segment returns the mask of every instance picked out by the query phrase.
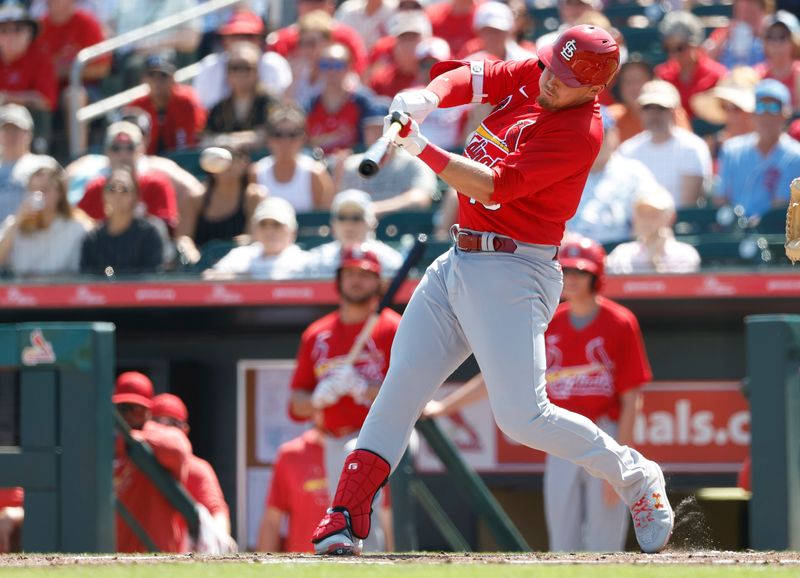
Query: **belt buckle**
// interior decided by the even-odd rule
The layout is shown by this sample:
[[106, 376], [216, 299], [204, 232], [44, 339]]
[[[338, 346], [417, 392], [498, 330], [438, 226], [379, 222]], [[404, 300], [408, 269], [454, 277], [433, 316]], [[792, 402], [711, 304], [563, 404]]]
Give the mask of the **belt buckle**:
[[468, 238], [473, 236], [474, 234], [464, 230], [456, 230], [456, 244], [457, 248], [461, 251], [468, 252], [473, 252], [474, 250], [470, 248], [465, 248], [461, 246], [460, 241], [462, 237]]

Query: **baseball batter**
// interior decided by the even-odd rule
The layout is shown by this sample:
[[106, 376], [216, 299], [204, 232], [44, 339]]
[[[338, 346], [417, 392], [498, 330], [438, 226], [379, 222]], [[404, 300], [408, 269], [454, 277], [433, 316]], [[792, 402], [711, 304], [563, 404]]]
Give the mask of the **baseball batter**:
[[[442, 62], [432, 69], [433, 79], [426, 89], [398, 94], [390, 108], [405, 113], [397, 144], [417, 156], [459, 192], [459, 225], [453, 233], [455, 246], [429, 267], [406, 308], [392, 350], [392, 361], [381, 391], [371, 408], [358, 439], [357, 449], [347, 457], [332, 505], [311, 538], [319, 554], [355, 554], [370, 530], [371, 502], [401, 457], [416, 419], [441, 383], [473, 352], [484, 376], [494, 416], [500, 429], [515, 441], [573, 462], [609, 482], [631, 511], [639, 544], [644, 552], [658, 552], [666, 546], [674, 523], [660, 467], [629, 447], [620, 445], [588, 419], [549, 403], [545, 383], [545, 331], [557, 307], [563, 278], [556, 256], [566, 221], [575, 213], [586, 179], [602, 142], [602, 123], [596, 97], [612, 79], [619, 65], [619, 48], [607, 32], [585, 25], [569, 28], [539, 53], [540, 61]], [[461, 105], [470, 102], [491, 103], [495, 108], [471, 136], [464, 157], [446, 152], [428, 142], [417, 126], [433, 108]]]

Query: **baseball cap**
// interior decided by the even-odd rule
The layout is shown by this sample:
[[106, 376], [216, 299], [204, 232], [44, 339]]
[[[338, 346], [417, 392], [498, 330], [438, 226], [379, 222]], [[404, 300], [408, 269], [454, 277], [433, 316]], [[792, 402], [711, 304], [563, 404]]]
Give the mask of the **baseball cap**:
[[755, 94], [754, 90], [759, 78], [757, 73], [753, 68], [745, 66], [739, 66], [734, 68], [712, 89], [693, 95], [690, 100], [692, 108], [698, 117], [707, 122], [714, 124], [725, 124], [727, 117], [727, 113], [723, 107], [721, 102], [727, 102], [748, 113], [753, 113], [755, 106]]
[[641, 190], [634, 200], [634, 206], [639, 205], [646, 205], [654, 208], [658, 210], [675, 212], [675, 202], [672, 194], [662, 186], [654, 182], [649, 184]]
[[495, 1], [491, 1], [482, 4], [476, 9], [473, 20], [473, 29], [476, 31], [486, 27], [508, 32], [513, 29], [514, 23], [514, 16], [512, 10], [505, 4]]
[[273, 220], [285, 226], [294, 231], [296, 231], [298, 227], [295, 210], [291, 204], [285, 199], [278, 197], [268, 197], [259, 203], [254, 212], [253, 219], [253, 223], [259, 223], [264, 220]]
[[115, 404], [131, 404], [143, 406], [149, 409], [152, 407], [153, 389], [153, 385], [150, 379], [145, 375], [139, 372], [133, 371], [121, 373], [116, 380], [114, 393], [111, 400]]
[[118, 121], [113, 123], [107, 128], [105, 142], [105, 147], [109, 148], [112, 144], [120, 142], [132, 142], [134, 146], [138, 146], [142, 143], [143, 137], [141, 129], [133, 123], [126, 121]]
[[637, 102], [640, 106], [655, 105], [670, 109], [676, 109], [680, 104], [680, 96], [676, 88], [671, 83], [661, 80], [652, 80], [645, 83], [639, 96]]
[[166, 393], [155, 396], [152, 400], [152, 417], [156, 418], [161, 417], [166, 417], [175, 419], [184, 422], [188, 422], [188, 411], [185, 405], [181, 399], [173, 394]]
[[766, 79], [759, 82], [755, 88], [755, 97], [756, 101], [768, 98], [779, 101], [784, 109], [784, 112], [791, 112], [791, 96], [789, 90], [784, 84], [777, 80], [773, 79]]
[[0, 126], [7, 124], [13, 125], [23, 130], [33, 130], [34, 124], [31, 114], [26, 107], [16, 104], [8, 104], [0, 107]]
[[244, 10], [233, 13], [227, 22], [218, 30], [218, 34], [223, 36], [230, 35], [262, 35], [265, 31], [264, 21], [256, 14], [247, 10]]
[[416, 48], [415, 53], [417, 60], [421, 61], [427, 59], [434, 59], [440, 62], [451, 59], [451, 51], [448, 43], [444, 39], [437, 37], [429, 37], [420, 41]]
[[397, 37], [405, 33], [418, 33], [424, 38], [431, 36], [432, 32], [431, 24], [425, 13], [420, 11], [403, 11], [395, 13], [388, 23], [388, 29], [391, 36]]
[[38, 22], [30, 14], [24, 3], [17, 0], [5, 0], [0, 6], [0, 23], [13, 22], [19, 22], [24, 23], [31, 27], [34, 36], [37, 35], [39, 28]]
[[369, 194], [363, 191], [355, 189], [346, 189], [335, 196], [332, 202], [331, 209], [331, 215], [336, 216], [345, 208], [349, 208], [357, 210], [364, 216], [365, 220], [370, 226], [374, 226], [377, 222], [372, 204], [372, 200]]
[[144, 61], [144, 71], [159, 71], [171, 75], [177, 70], [171, 58], [170, 58], [165, 55], [158, 54], [154, 54], [147, 57]]
[[372, 272], [380, 276], [381, 272], [381, 266], [380, 261], [376, 254], [365, 247], [361, 246], [356, 246], [342, 251], [339, 270], [346, 268], [356, 268]]
[[562, 268], [567, 269], [575, 269], [588, 272], [599, 278], [603, 276], [604, 268], [605, 250], [595, 241], [587, 237], [579, 235], [566, 235], [559, 249], [558, 260]]
[[787, 29], [796, 43], [800, 36], [800, 20], [793, 14], [785, 10], [780, 10], [766, 18], [764, 29], [765, 31], [777, 24], [781, 25]]

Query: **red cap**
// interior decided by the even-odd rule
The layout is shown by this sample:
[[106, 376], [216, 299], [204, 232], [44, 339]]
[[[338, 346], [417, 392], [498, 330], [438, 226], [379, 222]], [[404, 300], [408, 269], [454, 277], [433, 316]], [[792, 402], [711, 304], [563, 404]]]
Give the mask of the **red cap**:
[[558, 259], [562, 268], [575, 269], [588, 272], [594, 275], [598, 279], [594, 289], [600, 290], [602, 286], [604, 278], [604, 260], [606, 256], [606, 252], [602, 246], [593, 240], [586, 237], [578, 236], [573, 236], [565, 239], [560, 247]]
[[613, 77], [619, 66], [620, 57], [618, 45], [608, 32], [599, 27], [588, 25], [578, 25], [565, 30], [553, 43], [538, 50], [539, 59], [567, 86], [574, 87], [600, 85], [607, 85]]
[[133, 371], [120, 374], [116, 380], [115, 389], [112, 399], [113, 404], [133, 404], [143, 406], [149, 409], [152, 407], [153, 389], [153, 385], [150, 379], [145, 375], [139, 372]]
[[264, 34], [265, 30], [264, 24], [261, 18], [256, 14], [252, 12], [244, 10], [233, 13], [227, 22], [218, 30], [218, 34], [223, 35], [259, 35]]
[[353, 247], [342, 251], [341, 260], [339, 270], [346, 268], [357, 268], [375, 273], [377, 275], [381, 275], [381, 264], [376, 254], [370, 250], [359, 247]]
[[173, 394], [166, 393], [156, 396], [152, 401], [152, 418], [165, 417], [172, 418], [184, 422], [188, 422], [188, 411], [185, 405], [181, 399]]

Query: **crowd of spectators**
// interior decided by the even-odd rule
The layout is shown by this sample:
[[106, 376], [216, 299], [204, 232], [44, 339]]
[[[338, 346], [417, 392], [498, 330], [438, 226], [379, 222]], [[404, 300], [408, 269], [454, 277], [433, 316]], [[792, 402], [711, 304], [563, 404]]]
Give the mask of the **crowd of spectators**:
[[[239, 275], [274, 278], [330, 274], [335, 252], [348, 243], [374, 242], [379, 219], [397, 212], [428, 214], [443, 232], [454, 219], [452, 195], [426, 166], [402, 151], [393, 149], [378, 176], [367, 180], [357, 173], [362, 151], [379, 137], [389, 100], [400, 91], [425, 86], [431, 66], [446, 59], [527, 59], [564, 27], [583, 22], [607, 28], [623, 47], [624, 62], [614, 83], [601, 95], [606, 139], [568, 230], [592, 237], [610, 248], [627, 240], [652, 248], [636, 221], [646, 198], [655, 199], [667, 228], [682, 209], [730, 205], [751, 224], [787, 202], [790, 179], [800, 174], [800, 120], [800, 23], [789, 6], [769, 0], [733, 0], [726, 18], [707, 19], [689, 3], [672, 2], [640, 9], [657, 43], [646, 49], [626, 45], [633, 26], [610, 20], [614, 0], [554, 0], [559, 26], [532, 20], [533, 6], [521, 0], [297, 0], [295, 21], [279, 27], [263, 2], [245, 0], [226, 11], [153, 36], [86, 64], [77, 94], [69, 91], [69, 74], [76, 55], [83, 48], [196, 6], [197, 0], [104, 3], [91, 0], [3, 0], [0, 13], [0, 265], [11, 276], [150, 273], [174, 269], [203, 273], [209, 279]], [[72, 96], [83, 105], [140, 82], [147, 89], [80, 137], [89, 154], [71, 160], [63, 146]], [[435, 111], [425, 122], [426, 134], [441, 147], [460, 149], [487, 109], [472, 105]], [[210, 175], [194, 167], [199, 151], [211, 145], [228, 149], [233, 159], [228, 169]], [[305, 214], [331, 211], [328, 236], [310, 240], [301, 225]], [[205, 247], [227, 243], [232, 252], [215, 265], [203, 256]], [[378, 247], [386, 272], [397, 266], [397, 247]], [[175, 80], [178, 68], [195, 63], [189, 84]], [[668, 260], [649, 255], [656, 271], [669, 271]], [[673, 205], [667, 208], [662, 192], [669, 193]]]

